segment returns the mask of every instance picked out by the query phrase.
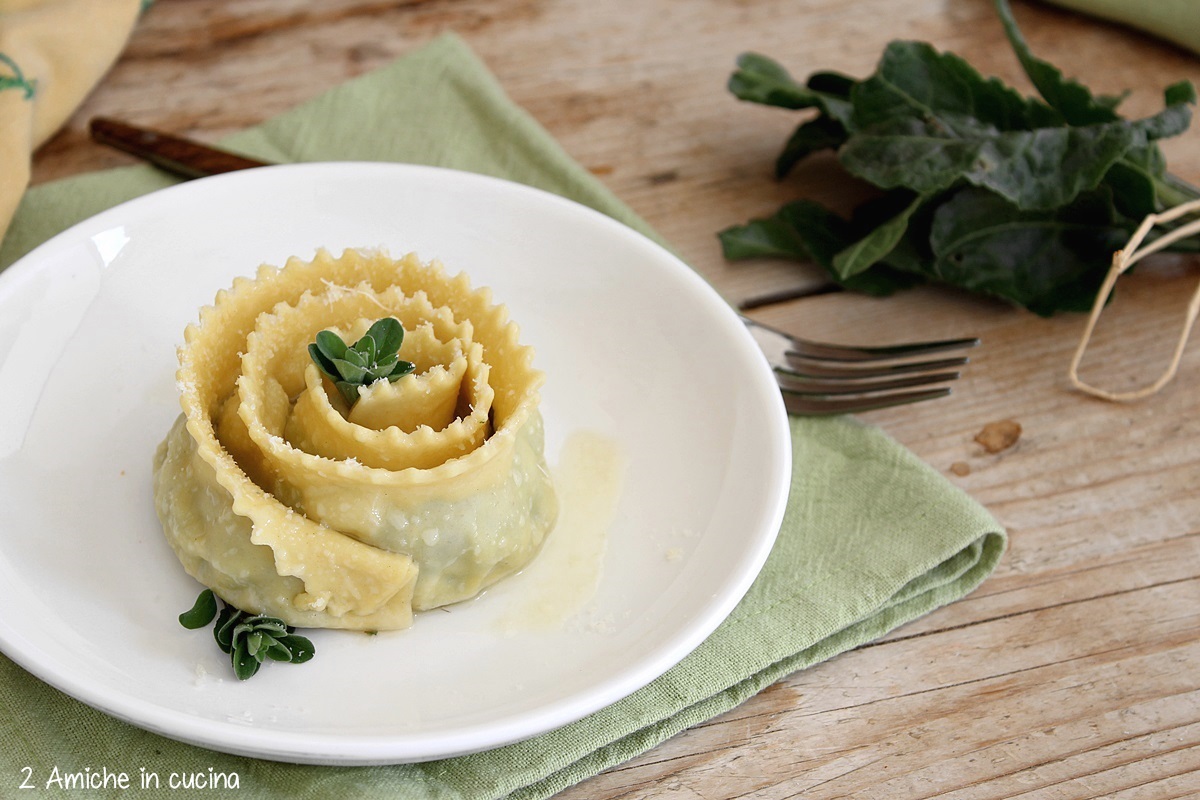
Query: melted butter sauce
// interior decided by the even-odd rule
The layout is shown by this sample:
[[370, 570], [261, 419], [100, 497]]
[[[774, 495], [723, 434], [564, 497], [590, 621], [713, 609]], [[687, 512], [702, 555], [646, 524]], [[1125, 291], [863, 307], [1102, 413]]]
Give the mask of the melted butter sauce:
[[574, 616], [582, 611], [595, 594], [600, 582], [610, 527], [614, 519], [626, 470], [626, 459], [616, 440], [595, 432], [579, 431], [570, 435], [563, 446], [557, 466], [551, 471], [559, 503], [559, 519], [539, 553], [520, 576], [523, 591], [514, 595], [513, 604], [498, 620], [499, 629], [506, 633], [560, 629]]

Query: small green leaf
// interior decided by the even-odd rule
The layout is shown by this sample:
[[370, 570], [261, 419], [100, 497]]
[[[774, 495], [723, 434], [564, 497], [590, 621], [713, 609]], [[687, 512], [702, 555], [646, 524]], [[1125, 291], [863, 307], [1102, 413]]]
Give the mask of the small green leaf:
[[[256, 674], [261, 663], [268, 659], [281, 662], [302, 663], [312, 658], [316, 650], [309, 639], [294, 634], [294, 629], [278, 618], [264, 615], [251, 615], [223, 603], [214, 630], [214, 637], [222, 651], [229, 654], [234, 673], [239, 680], [246, 680]], [[207, 612], [207, 601], [202, 595], [196, 606]], [[216, 599], [214, 594], [212, 601], [215, 611]]]
[[362, 356], [365, 364], [369, 366], [375, 362], [377, 355], [376, 340], [368, 333], [356, 342], [353, 349]]
[[317, 346], [326, 357], [331, 360], [344, 357], [347, 347], [346, 343], [334, 332], [327, 330], [323, 330], [316, 335], [315, 342]]
[[728, 90], [741, 100], [792, 109], [816, 108], [843, 125], [849, 126], [853, 110], [849, 100], [849, 87], [855, 83], [852, 79], [833, 73], [822, 73], [811, 78], [807, 87], [793, 79], [783, 67], [768, 57], [754, 53], [745, 53], [737, 58], [737, 68], [728, 81]]
[[[334, 363], [341, 378], [348, 382], [362, 384], [367, 372], [365, 360], [354, 350], [347, 350], [347, 359], [336, 359]], [[364, 363], [355, 363], [360, 361]]]
[[359, 390], [362, 384], [339, 380], [335, 382], [335, 386], [348, 405], [352, 406], [359, 398]]
[[741, 100], [795, 109], [817, 106], [816, 94], [795, 81], [784, 68], [772, 59], [758, 53], [744, 53], [737, 58], [737, 69], [731, 76], [728, 83], [728, 90]]
[[230, 653], [233, 647], [234, 631], [243, 617], [243, 613], [229, 605], [225, 605], [222, 609], [214, 628], [214, 638], [223, 652]]
[[330, 331], [323, 331], [317, 335], [317, 341], [309, 346], [308, 351], [313, 361], [324, 374], [330, 378], [347, 404], [352, 406], [360, 397], [360, 388], [385, 378], [393, 381], [414, 371], [414, 365], [399, 359], [398, 353], [404, 338], [403, 326], [396, 318], [387, 317], [375, 321], [363, 336], [351, 346], [347, 346], [338, 336]]
[[399, 361], [391, 371], [386, 376], [389, 381], [394, 381], [415, 371], [415, 364], [407, 361]]
[[244, 643], [239, 642], [231, 654], [231, 660], [235, 675], [238, 680], [244, 681], [256, 675], [262, 663], [252, 654], [248, 650]]
[[290, 649], [277, 641], [272, 640], [265, 652], [266, 658], [278, 662], [290, 662], [294, 660]]
[[337, 377], [337, 370], [331, 359], [324, 355], [316, 344], [309, 344], [308, 351], [312, 360], [320, 370], [324, 374], [332, 379]]
[[[334, 363], [341, 372], [343, 364], [349, 364], [361, 370], [367, 369], [367, 362], [363, 354], [359, 351], [353, 348], [348, 348], [345, 353], [343, 359], [335, 359]], [[343, 377], [348, 377], [343, 371]]]
[[197, 629], [207, 626], [216, 618], [218, 611], [216, 598], [211, 589], [206, 589], [200, 593], [191, 609], [179, 615], [179, 623], [187, 629]]
[[292, 657], [290, 662], [298, 664], [306, 662], [312, 659], [315, 654], [315, 648], [311, 641], [306, 637], [296, 634], [292, 634], [277, 640], [278, 643], [288, 648]]
[[245, 622], [257, 631], [261, 631], [275, 635], [284, 635], [290, 632], [285, 624], [279, 618], [262, 615], [258, 615], [248, 618]]
[[398, 352], [403, 343], [404, 331], [399, 321], [389, 317], [376, 321], [368, 330], [367, 335], [371, 336], [377, 344], [377, 354], [384, 356], [389, 356]]
[[1194, 85], [1188, 80], [1183, 80], [1169, 86], [1164, 90], [1164, 96], [1165, 104], [1169, 106], [1173, 105], [1184, 104], [1193, 105], [1197, 103], [1197, 94]]
[[823, 95], [849, 100], [853, 89], [859, 81], [852, 77], [834, 71], [822, 71], [811, 74], [806, 82], [807, 88]]

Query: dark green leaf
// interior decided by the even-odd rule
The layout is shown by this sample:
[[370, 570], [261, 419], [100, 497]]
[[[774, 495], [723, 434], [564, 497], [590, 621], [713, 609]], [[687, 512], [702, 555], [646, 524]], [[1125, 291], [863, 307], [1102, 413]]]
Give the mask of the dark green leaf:
[[1026, 74], [1037, 90], [1049, 105], [1061, 113], [1069, 124], [1083, 126], [1120, 120], [1110, 104], [1099, 102], [1087, 88], [1077, 82], [1065, 78], [1059, 69], [1033, 55], [1016, 24], [1007, 0], [995, 0], [995, 7], [1004, 27], [1007, 36]]
[[1185, 129], [1190, 112], [1186, 106], [1173, 106], [1153, 117], [1131, 123], [1123, 122], [1072, 128], [1045, 128], [1034, 131], [1002, 132], [968, 118], [946, 116], [939, 120], [897, 118], [875, 126], [870, 133], [856, 135], [839, 151], [839, 158], [849, 171], [885, 189], [903, 187], [923, 194], [945, 190], [962, 181], [990, 189], [1024, 209], [1051, 209], [1069, 203], [1081, 192], [1096, 187], [1112, 165], [1132, 148], [1169, 132]]
[[[295, 635], [293, 629], [278, 618], [264, 615], [251, 615], [223, 603], [214, 630], [214, 637], [221, 650], [229, 655], [234, 672], [239, 680], [245, 680], [257, 673], [261, 662], [267, 659], [285, 662], [302, 663], [313, 658], [314, 650], [311, 641], [304, 637]], [[203, 594], [189, 615], [194, 613], [198, 608], [207, 612], [207, 602]], [[211, 599], [215, 606], [216, 600], [214, 595]]]
[[844, 129], [852, 125], [853, 107], [850, 99], [852, 92], [858, 81], [842, 74], [833, 72], [819, 72], [811, 75], [805, 85], [817, 95], [819, 102], [818, 106], [831, 121], [837, 121]]
[[1120, 246], [1131, 231], [1119, 224], [1108, 192], [1090, 192], [1063, 209], [1041, 212], [1023, 210], [987, 191], [966, 187], [940, 206], [934, 216], [930, 237], [934, 258], [930, 273], [938, 280], [981, 293], [1001, 297], [1044, 313], [1077, 308], [1079, 285], [1091, 285], [1093, 294], [1108, 268], [1112, 252]]
[[1164, 91], [1164, 101], [1167, 106], [1183, 104], [1191, 105], [1195, 105], [1197, 101], [1197, 96], [1195, 87], [1189, 80], [1183, 80], [1169, 86]]
[[719, 235], [724, 257], [730, 260], [736, 260], [760, 257], [774, 257], [791, 259], [801, 261], [810, 261], [811, 257], [800, 238], [792, 227], [777, 217], [753, 220], [744, 225], [734, 226], [721, 231]]
[[1060, 115], [1042, 103], [1025, 98], [995, 78], [986, 79], [964, 60], [952, 53], [940, 53], [928, 44], [915, 42], [892, 42], [887, 47], [875, 74], [855, 86], [851, 96], [854, 107], [854, 131], [899, 118], [917, 120], [934, 124], [943, 119], [970, 119], [979, 125], [1001, 131], [1016, 131], [1061, 125], [1063, 121]]
[[1157, 141], [1185, 131], [1197, 93], [1188, 81], [1171, 85], [1164, 91], [1166, 109], [1150, 117], [1127, 122], [1115, 112], [1122, 97], [1097, 96], [1030, 52], [1005, 0], [995, 0], [1005, 31], [1024, 69], [1045, 101], [1025, 98], [995, 79], [984, 78], [964, 60], [921, 43], [893, 42], [887, 47], [874, 74], [861, 82], [835, 73], [815, 73], [803, 87], [776, 63], [762, 56], [745, 56], [729, 85], [743, 99], [791, 108], [816, 107], [822, 114], [798, 126], [776, 164], [780, 175], [816, 149], [834, 148], [846, 169], [886, 192], [881, 198], [862, 204], [849, 222], [808, 201], [789, 203], [772, 216], [722, 231], [721, 242], [727, 258], [771, 256], [815, 260], [845, 287], [881, 294], [926, 277], [1010, 300], [1040, 313], [1088, 308], [1112, 256], [1143, 216], [1200, 196], [1200, 191], [1169, 174]]
[[886, 261], [878, 264], [871, 268], [848, 279], [838, 280], [838, 284], [849, 290], [877, 297], [889, 296], [899, 290], [909, 288], [922, 282], [923, 278], [918, 274], [895, 269]]
[[833, 267], [834, 257], [855, 242], [855, 230], [849, 223], [818, 204], [810, 201], [798, 201], [784, 205], [773, 217], [751, 221], [747, 225], [729, 229], [720, 234], [725, 253], [741, 253], [741, 257], [760, 256], [777, 256], [802, 261], [814, 261], [825, 269], [833, 279], [846, 288], [875, 295], [885, 295], [914, 283], [918, 280], [882, 265], [847, 279], [839, 277]]
[[1126, 123], [1133, 131], [1136, 137], [1135, 142], [1137, 146], [1145, 146], [1148, 142], [1176, 136], [1186, 131], [1190, 124], [1192, 112], [1189, 103], [1184, 102], [1168, 106], [1154, 116]]
[[786, 204], [780, 208], [775, 217], [778, 222], [787, 226], [802, 243], [812, 260], [824, 267], [833, 274], [832, 262], [837, 253], [854, 242], [855, 236], [848, 222], [817, 203], [802, 200]]
[[1115, 112], [1118, 107], [1128, 96], [1131, 93], [1127, 90], [1118, 95], [1100, 95], [1096, 96], [1095, 101], [1102, 106]]
[[182, 626], [189, 629], [198, 629], [206, 626], [215, 620], [218, 611], [216, 598], [211, 589], [206, 589], [200, 593], [191, 609], [178, 616], [179, 621]]
[[737, 58], [737, 69], [731, 76], [728, 83], [728, 90], [741, 100], [793, 109], [819, 106], [818, 95], [795, 81], [783, 67], [768, 57], [754, 53], [744, 53]]
[[845, 280], [863, 272], [885, 258], [892, 251], [905, 235], [910, 218], [926, 200], [925, 196], [917, 195], [898, 213], [890, 219], [875, 227], [868, 233], [848, 247], [837, 253], [832, 260], [832, 270], [839, 279]]
[[1115, 204], [1123, 215], [1139, 219], [1158, 210], [1156, 187], [1154, 177], [1125, 158], [1112, 165], [1104, 179], [1104, 184], [1113, 191]]
[[858, 83], [857, 79], [840, 73], [829, 71], [812, 73], [806, 81], [807, 88], [825, 96], [849, 100], [853, 89]]
[[848, 124], [852, 111], [843, 76], [833, 77], [834, 73], [826, 73], [817, 79], [817, 86], [830, 86], [834, 91], [828, 92], [802, 85], [793, 79], [783, 67], [768, 57], [753, 53], [745, 53], [737, 58], [738, 69], [730, 76], [728, 90], [741, 100], [792, 109], [817, 108], [844, 124]]
[[822, 115], [798, 126], [786, 144], [775, 165], [776, 177], [783, 177], [801, 160], [814, 152], [826, 149], [838, 149], [846, 140], [848, 135], [842, 124], [830, 117]]

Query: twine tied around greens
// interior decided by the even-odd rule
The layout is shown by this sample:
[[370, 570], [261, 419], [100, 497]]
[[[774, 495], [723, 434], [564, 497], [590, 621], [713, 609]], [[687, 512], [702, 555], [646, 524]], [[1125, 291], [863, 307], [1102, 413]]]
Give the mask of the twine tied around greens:
[[1131, 237], [1124, 248], [1114, 253], [1111, 267], [1097, 296], [1084, 331], [1068, 370], [1068, 378], [1076, 389], [1108, 401], [1125, 402], [1141, 399], [1157, 393], [1175, 376], [1193, 326], [1200, 311], [1200, 284], [1190, 300], [1182, 329], [1171, 360], [1166, 369], [1153, 383], [1132, 391], [1114, 392], [1090, 385], [1078, 378], [1078, 368], [1091, 339], [1094, 329], [1119, 277], [1143, 258], [1161, 250], [1180, 240], [1200, 233], [1200, 218], [1172, 230], [1143, 247], [1142, 242], [1156, 225], [1171, 223], [1186, 215], [1200, 211], [1200, 200], [1193, 200], [1160, 213], [1147, 216]]

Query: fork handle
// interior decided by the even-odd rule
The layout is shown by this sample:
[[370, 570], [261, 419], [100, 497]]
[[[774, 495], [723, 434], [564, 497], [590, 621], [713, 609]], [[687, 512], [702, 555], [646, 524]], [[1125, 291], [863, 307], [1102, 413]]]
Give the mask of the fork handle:
[[187, 178], [194, 178], [258, 167], [267, 166], [267, 162], [251, 159], [164, 133], [134, 126], [104, 117], [96, 117], [89, 122], [89, 131], [92, 139], [148, 161], [169, 172]]

